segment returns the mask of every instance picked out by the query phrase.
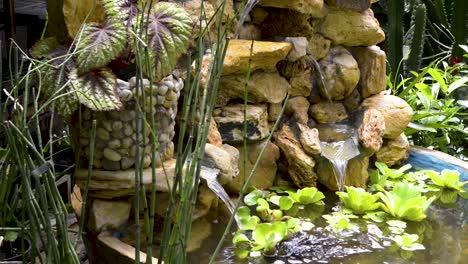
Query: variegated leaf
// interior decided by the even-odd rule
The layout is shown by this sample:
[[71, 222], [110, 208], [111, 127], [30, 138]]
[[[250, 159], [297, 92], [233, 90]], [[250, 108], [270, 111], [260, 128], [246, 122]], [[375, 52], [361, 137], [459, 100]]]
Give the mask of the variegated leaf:
[[114, 59], [124, 50], [127, 43], [127, 31], [120, 21], [109, 19], [103, 25], [96, 23], [92, 23], [86, 24], [83, 30], [82, 38], [78, 44], [77, 65], [80, 73], [83, 73], [107, 65], [110, 61]]
[[128, 27], [135, 16], [137, 12], [137, 0], [103, 0], [103, 4], [104, 10], [107, 16], [112, 18], [116, 18], [123, 22]]
[[30, 55], [35, 58], [38, 59], [46, 56], [61, 46], [57, 39], [53, 37], [49, 37], [41, 40], [35, 43], [33, 47], [30, 50]]
[[[151, 10], [149, 17], [142, 18], [148, 21], [148, 28], [141, 27], [142, 32], [139, 32], [145, 42], [148, 46], [149, 56], [143, 56], [143, 64], [149, 66], [150, 70], [146, 67], [143, 67], [146, 74], [156, 80], [160, 80], [165, 76], [172, 72], [179, 56], [187, 49], [190, 39], [192, 26], [192, 22], [185, 10], [172, 3], [163, 2], [159, 2]], [[133, 51], [139, 50], [136, 47], [137, 42], [133, 42]], [[137, 25], [142, 22], [137, 21]], [[143, 25], [147, 22], [143, 20]]]
[[79, 76], [76, 70], [71, 72], [69, 77], [72, 85], [80, 102], [87, 107], [95, 111], [102, 111], [117, 110], [123, 106], [118, 96], [116, 90], [116, 77], [109, 68], [100, 68], [80, 75]]

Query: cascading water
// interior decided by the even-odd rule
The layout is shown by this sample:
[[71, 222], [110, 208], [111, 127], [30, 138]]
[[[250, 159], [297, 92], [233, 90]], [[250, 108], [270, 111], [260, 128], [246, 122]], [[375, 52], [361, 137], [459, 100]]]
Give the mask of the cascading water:
[[253, 8], [261, 0], [248, 0], [245, 6], [241, 15], [240, 15], [238, 23], [235, 31], [234, 38], [237, 39], [238, 39], [240, 32], [240, 30], [247, 16]]
[[232, 214], [234, 214], [235, 210], [235, 206], [236, 207], [225, 190], [221, 185], [217, 179], [220, 171], [218, 169], [210, 168], [204, 166], [203, 165], [199, 176], [207, 182], [208, 189], [209, 187], [224, 203], [228, 209], [231, 213]]
[[[328, 125], [330, 126], [319, 127], [319, 133], [321, 140], [320, 144], [322, 151], [322, 155], [329, 160], [332, 165], [339, 191], [343, 191], [345, 181], [347, 165], [350, 160], [360, 154], [358, 147], [358, 144], [356, 136], [352, 127], [344, 125]], [[331, 135], [333, 136], [326, 136]]]

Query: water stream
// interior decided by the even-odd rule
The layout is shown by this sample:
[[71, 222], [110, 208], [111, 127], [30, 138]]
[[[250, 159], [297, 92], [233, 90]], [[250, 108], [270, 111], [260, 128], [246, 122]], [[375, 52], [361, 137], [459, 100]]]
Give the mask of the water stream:
[[241, 15], [240, 15], [238, 23], [235, 31], [234, 38], [237, 39], [239, 38], [240, 31], [244, 22], [247, 17], [247, 16], [253, 8], [260, 0], [248, 0], [245, 6]]
[[218, 169], [210, 168], [204, 166], [203, 165], [200, 173], [200, 177], [205, 180], [206, 180], [207, 184], [208, 187], [222, 200], [230, 212], [233, 214], [235, 213], [235, 205], [217, 179], [220, 171]]

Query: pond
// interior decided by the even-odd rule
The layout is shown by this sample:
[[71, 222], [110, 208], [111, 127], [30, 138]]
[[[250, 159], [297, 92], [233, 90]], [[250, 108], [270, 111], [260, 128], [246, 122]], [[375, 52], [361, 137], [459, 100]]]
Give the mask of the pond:
[[[427, 211], [427, 218], [420, 222], [408, 222], [405, 232], [418, 235], [423, 238], [422, 243], [426, 250], [406, 251], [402, 250], [388, 239], [389, 232], [387, 223], [377, 223], [361, 219], [354, 221], [360, 228], [356, 231], [343, 231], [336, 233], [329, 229], [325, 220], [317, 214], [312, 214], [314, 228], [308, 232], [300, 232], [294, 235], [288, 240], [280, 244], [275, 256], [250, 257], [246, 259], [239, 259], [235, 253], [236, 246], [231, 243], [232, 236], [236, 229], [232, 230], [215, 262], [221, 264], [263, 264], [272, 263], [276, 264], [287, 263], [394, 263], [468, 263], [468, 229], [467, 224], [468, 205], [464, 199], [459, 198], [456, 204], [449, 206], [433, 203]], [[207, 263], [221, 238], [228, 221], [228, 213], [223, 213], [221, 209], [216, 215], [212, 215], [207, 218], [211, 224], [211, 235], [201, 243], [200, 248], [189, 255], [189, 263]], [[341, 202], [333, 192], [326, 192], [325, 206], [322, 214], [332, 213]]]

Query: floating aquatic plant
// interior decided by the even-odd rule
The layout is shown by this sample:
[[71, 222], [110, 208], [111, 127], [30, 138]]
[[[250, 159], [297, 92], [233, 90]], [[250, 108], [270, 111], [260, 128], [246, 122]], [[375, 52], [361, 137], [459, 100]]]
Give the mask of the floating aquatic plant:
[[353, 211], [353, 213], [362, 214], [369, 211], [373, 211], [379, 208], [380, 206], [378, 202], [379, 198], [378, 194], [373, 194], [366, 192], [363, 188], [359, 188], [348, 186], [346, 186], [346, 192], [338, 192], [336, 193], [343, 203], [345, 207]]
[[430, 170], [426, 171], [427, 176], [431, 179], [432, 183], [427, 188], [430, 192], [431, 195], [435, 195], [442, 203], [455, 203], [459, 195], [465, 198], [466, 194], [464, 189], [464, 185], [468, 183], [468, 181], [460, 182], [460, 173], [455, 170], [444, 170], [440, 173]]

